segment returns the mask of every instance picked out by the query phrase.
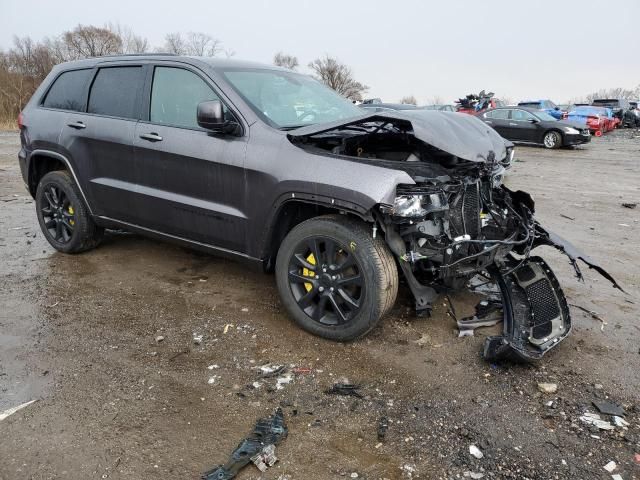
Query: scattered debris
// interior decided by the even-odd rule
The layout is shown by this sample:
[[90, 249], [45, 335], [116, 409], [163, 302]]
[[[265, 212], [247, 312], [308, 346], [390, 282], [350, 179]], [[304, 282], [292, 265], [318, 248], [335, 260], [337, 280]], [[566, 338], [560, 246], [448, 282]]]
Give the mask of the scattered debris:
[[212, 385], [216, 383], [217, 379], [221, 378], [219, 377], [221, 376], [216, 375], [209, 377], [207, 384]]
[[4, 420], [6, 418], [22, 409], [35, 402], [37, 400], [32, 400], [30, 401], [22, 404], [15, 407], [10, 408], [2, 412], [0, 412], [0, 421]]
[[477, 328], [491, 326], [495, 325], [503, 320], [502, 309], [502, 304], [501, 300], [490, 299], [480, 301], [475, 307], [475, 315], [471, 317], [467, 317], [456, 321], [459, 329], [459, 337], [474, 336], [473, 331]]
[[613, 416], [613, 422], [617, 427], [621, 427], [624, 428], [629, 426], [631, 424], [619, 416]]
[[251, 457], [251, 460], [261, 472], [265, 472], [268, 468], [274, 465], [278, 460], [275, 454], [275, 444], [270, 444], [265, 447], [259, 452], [255, 455]]
[[377, 437], [379, 441], [383, 441], [385, 439], [386, 433], [388, 429], [388, 421], [387, 417], [384, 417], [384, 416], [379, 419], [377, 433]]
[[233, 327], [233, 324], [227, 324], [224, 326], [223, 333], [223, 334], [227, 334], [230, 328]]
[[294, 374], [308, 374], [312, 372], [312, 369], [308, 367], [297, 367], [292, 370]]
[[359, 398], [363, 398], [362, 394], [358, 392], [360, 386], [355, 384], [343, 383], [336, 383], [329, 389], [325, 390], [325, 394], [330, 394], [346, 396], [353, 396]]
[[219, 367], [220, 366], [216, 364], [212, 364], [207, 367], [209, 370], [218, 369]]
[[475, 445], [473, 445], [473, 444], [469, 446], [469, 453], [473, 456], [478, 459], [482, 459], [484, 456], [484, 455], [480, 449]]
[[[251, 434], [239, 444], [225, 464], [217, 467], [203, 474], [202, 480], [229, 480], [235, 477], [239, 471], [251, 462], [253, 457], [260, 452], [264, 452], [266, 446], [277, 445], [287, 436], [288, 431], [284, 421], [282, 409], [278, 408], [273, 416], [260, 419], [256, 424]], [[275, 450], [272, 455], [275, 459]]]
[[626, 227], [630, 227], [630, 225], [625, 223], [621, 223], [617, 225], [620, 225], [618, 226]]
[[293, 375], [289, 373], [277, 378], [276, 383], [276, 389], [279, 390], [283, 389], [285, 385], [290, 384], [293, 379]]
[[601, 327], [601, 331], [605, 330], [604, 329], [604, 326], [608, 324], [607, 323], [602, 317], [601, 318], [597, 312], [593, 311], [581, 306], [574, 304], [568, 304], [571, 306], [575, 308], [577, 308], [588, 314], [594, 319], [598, 320], [602, 323]]
[[538, 383], [538, 388], [542, 393], [553, 394], [557, 392], [558, 388], [557, 384], [553, 383]]
[[621, 203], [622, 207], [630, 209], [635, 209], [637, 205], [637, 203]]
[[479, 472], [475, 472], [465, 471], [463, 474], [464, 477], [474, 479], [474, 480], [481, 479], [484, 477], [484, 474]]
[[639, 465], [640, 465], [640, 453], [635, 453], [634, 456], [634, 462]]
[[194, 332], [193, 337], [193, 342], [195, 345], [199, 345], [202, 343], [203, 339], [203, 335], [202, 334], [196, 335]]
[[610, 473], [611, 473], [617, 468], [617, 464], [613, 461], [611, 461], [607, 463], [603, 468]]
[[165, 337], [161, 335], [157, 335], [159, 336], [156, 336], [155, 340], [158, 344], [159, 343], [165, 340]]
[[425, 333], [422, 333], [420, 338], [419, 339], [414, 341], [418, 346], [423, 347], [431, 344], [431, 336]]
[[592, 403], [599, 411], [600, 413], [609, 415], [618, 416], [624, 416], [625, 412], [623, 408], [617, 404], [609, 401], [603, 400], [593, 400]]
[[357, 472], [353, 472], [350, 474], [350, 478], [351, 478], [355, 479], [359, 477], [359, 474]]
[[579, 417], [582, 422], [592, 425], [602, 430], [613, 430], [615, 427], [609, 422], [605, 420], [601, 419], [600, 415], [593, 413], [589, 412], [585, 412], [582, 416]]
[[285, 369], [285, 365], [275, 365], [268, 364], [258, 367], [261, 373], [261, 377], [266, 378], [274, 377], [282, 373]]
[[618, 474], [614, 474], [613, 476], [612, 474], [612, 480], [623, 480], [623, 477], [622, 476]]
[[570, 217], [570, 216], [564, 214], [560, 214], [561, 217], [574, 221], [575, 219], [574, 217]]

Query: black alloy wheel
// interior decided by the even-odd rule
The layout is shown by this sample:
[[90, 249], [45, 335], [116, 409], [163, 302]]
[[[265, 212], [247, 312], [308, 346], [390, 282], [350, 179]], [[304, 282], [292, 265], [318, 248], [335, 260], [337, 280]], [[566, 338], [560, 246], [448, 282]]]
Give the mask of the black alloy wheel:
[[44, 226], [54, 240], [62, 244], [67, 243], [71, 240], [74, 230], [75, 223], [74, 214], [75, 210], [69, 199], [64, 191], [53, 184], [48, 184], [44, 191], [44, 198], [47, 200], [41, 205], [40, 209], [44, 222]]
[[298, 244], [290, 258], [288, 272], [289, 286], [298, 305], [311, 319], [325, 325], [340, 325], [349, 322], [360, 310], [366, 292], [360, 265], [347, 246], [327, 237], [316, 236], [307, 238]]

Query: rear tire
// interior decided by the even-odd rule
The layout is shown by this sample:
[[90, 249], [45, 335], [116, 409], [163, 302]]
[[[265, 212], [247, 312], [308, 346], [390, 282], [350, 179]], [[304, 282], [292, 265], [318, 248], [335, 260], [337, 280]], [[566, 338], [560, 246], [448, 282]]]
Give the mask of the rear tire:
[[556, 131], [549, 131], [544, 134], [543, 143], [545, 148], [552, 149], [556, 149], [562, 146], [562, 138], [561, 134]]
[[68, 172], [61, 170], [47, 173], [39, 182], [36, 192], [36, 211], [39, 224], [44, 235], [48, 242], [57, 250], [64, 253], [79, 253], [96, 247], [102, 239], [104, 233], [104, 229], [95, 225], [83, 200], [78, 187]]
[[392, 308], [398, 292], [398, 274], [395, 260], [381, 236], [374, 238], [365, 223], [339, 215], [327, 215], [308, 220], [296, 226], [284, 239], [277, 254], [275, 273], [277, 285], [283, 304], [298, 326], [315, 335], [337, 341], [349, 341], [364, 335], [374, 328], [382, 317]]

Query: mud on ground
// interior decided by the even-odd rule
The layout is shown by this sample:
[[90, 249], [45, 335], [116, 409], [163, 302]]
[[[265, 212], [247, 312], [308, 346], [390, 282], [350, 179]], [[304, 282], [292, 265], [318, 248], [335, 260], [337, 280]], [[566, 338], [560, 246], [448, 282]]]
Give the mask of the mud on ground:
[[[54, 252], [39, 231], [32, 201], [24, 187], [17, 167], [18, 136], [12, 132], [0, 134], [0, 411], [33, 399], [38, 401], [0, 422], [0, 479], [196, 479], [203, 471], [223, 462], [258, 419], [283, 406], [290, 435], [277, 449], [279, 463], [262, 475], [251, 465], [236, 478], [297, 479], [365, 478], [469, 478], [470, 472], [489, 478], [570, 479], [612, 478], [602, 467], [613, 459], [623, 479], [640, 478], [640, 468], [632, 458], [640, 449], [640, 364], [639, 281], [640, 209], [623, 208], [620, 203], [640, 201], [640, 132], [625, 129], [597, 139], [584, 148], [554, 151], [520, 146], [507, 184], [533, 193], [540, 222], [574, 242], [608, 269], [629, 293], [623, 294], [585, 267], [586, 283], [577, 282], [565, 258], [546, 246], [538, 251], [555, 269], [570, 303], [597, 312], [607, 325], [573, 306], [574, 332], [538, 365], [490, 365], [480, 358], [483, 339], [492, 329], [478, 330], [475, 337], [458, 338], [444, 302], [437, 303], [432, 318], [415, 318], [408, 295], [401, 296], [392, 313], [367, 338], [345, 345], [318, 339], [294, 327], [279, 303], [273, 277], [248, 270], [242, 265], [126, 233], [110, 233], [100, 249], [71, 257]], [[587, 427], [578, 417], [599, 397], [623, 404], [630, 427], [605, 431]], [[257, 367], [266, 363], [310, 368], [276, 390], [276, 378], [260, 379]], [[329, 396], [322, 392], [342, 377], [360, 385], [363, 398]], [[474, 302], [467, 294], [451, 297], [459, 316], [471, 312]], [[381, 416], [390, 419], [386, 438], [380, 443], [375, 433]], [[539, 382], [557, 383], [556, 394], [542, 394], [537, 386]], [[469, 455], [470, 444], [484, 452], [482, 460]], [[194, 344], [193, 335], [204, 335], [201, 345]]]

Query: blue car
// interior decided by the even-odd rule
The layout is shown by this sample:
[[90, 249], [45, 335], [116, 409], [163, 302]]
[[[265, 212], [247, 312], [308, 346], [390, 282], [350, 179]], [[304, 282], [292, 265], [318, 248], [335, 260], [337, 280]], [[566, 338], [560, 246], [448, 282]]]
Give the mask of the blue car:
[[562, 111], [555, 103], [550, 100], [546, 99], [536, 100], [522, 101], [517, 105], [519, 106], [536, 109], [544, 111], [553, 117], [558, 120], [562, 119], [566, 112]]

